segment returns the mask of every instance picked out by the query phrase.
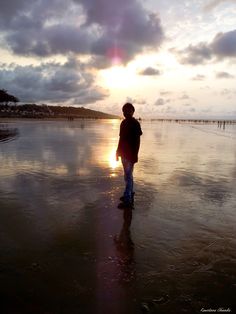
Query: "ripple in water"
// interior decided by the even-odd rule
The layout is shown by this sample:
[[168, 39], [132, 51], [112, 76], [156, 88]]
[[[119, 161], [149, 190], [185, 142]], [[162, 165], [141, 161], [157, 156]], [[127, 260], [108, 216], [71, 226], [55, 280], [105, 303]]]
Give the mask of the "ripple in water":
[[1, 127], [0, 130], [0, 142], [8, 142], [14, 139], [19, 135], [18, 130], [17, 128], [11, 128], [5, 127]]

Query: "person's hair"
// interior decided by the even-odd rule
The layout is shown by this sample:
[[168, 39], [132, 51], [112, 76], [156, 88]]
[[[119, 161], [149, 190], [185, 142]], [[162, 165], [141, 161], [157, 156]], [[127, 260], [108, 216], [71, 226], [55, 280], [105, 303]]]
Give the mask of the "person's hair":
[[134, 112], [135, 110], [134, 106], [130, 103], [128, 103], [124, 104], [124, 106], [122, 107], [122, 111], [125, 112], [126, 111], [130, 111], [130, 110]]

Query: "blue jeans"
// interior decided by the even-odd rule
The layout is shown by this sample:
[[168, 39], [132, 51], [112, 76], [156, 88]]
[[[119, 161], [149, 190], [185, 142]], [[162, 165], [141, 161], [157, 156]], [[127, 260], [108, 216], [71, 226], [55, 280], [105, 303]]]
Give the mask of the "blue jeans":
[[124, 171], [124, 179], [126, 184], [124, 193], [124, 197], [127, 202], [132, 202], [133, 194], [133, 173], [134, 163], [124, 158], [122, 158], [121, 157]]

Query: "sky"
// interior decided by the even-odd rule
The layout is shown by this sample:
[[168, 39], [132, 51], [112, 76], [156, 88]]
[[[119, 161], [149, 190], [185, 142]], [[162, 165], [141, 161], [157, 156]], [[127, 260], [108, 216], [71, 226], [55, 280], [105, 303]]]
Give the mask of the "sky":
[[126, 102], [132, 102], [136, 108], [135, 117], [150, 118], [222, 118], [236, 119], [236, 0], [118, 0], [0, 0], [0, 89], [5, 89], [10, 93], [19, 98], [22, 103], [30, 103], [60, 105], [83, 107], [120, 115], [122, 106]]

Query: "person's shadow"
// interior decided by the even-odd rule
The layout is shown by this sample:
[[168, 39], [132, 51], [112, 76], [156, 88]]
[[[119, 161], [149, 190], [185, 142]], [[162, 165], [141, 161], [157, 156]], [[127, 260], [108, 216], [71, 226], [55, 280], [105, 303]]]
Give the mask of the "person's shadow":
[[119, 235], [118, 235], [114, 237], [114, 241], [116, 249], [119, 268], [120, 268], [120, 274], [119, 278], [121, 283], [125, 284], [129, 284], [131, 282], [135, 279], [135, 272], [134, 249], [134, 244], [131, 238], [130, 225], [131, 227], [132, 217], [132, 208], [126, 208], [124, 209], [123, 214], [123, 224], [120, 232]]

